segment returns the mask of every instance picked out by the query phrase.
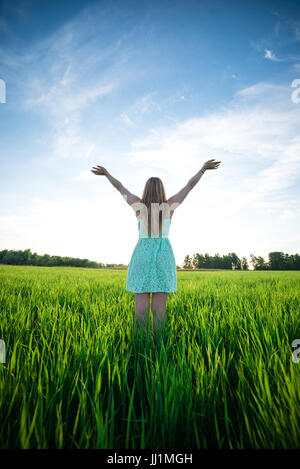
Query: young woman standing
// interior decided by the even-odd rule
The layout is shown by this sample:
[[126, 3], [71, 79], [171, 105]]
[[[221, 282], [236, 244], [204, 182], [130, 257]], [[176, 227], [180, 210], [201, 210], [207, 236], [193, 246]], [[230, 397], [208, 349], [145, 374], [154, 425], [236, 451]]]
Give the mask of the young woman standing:
[[177, 276], [175, 259], [172, 247], [168, 238], [170, 225], [175, 209], [181, 204], [188, 194], [196, 185], [206, 170], [217, 169], [221, 162], [210, 159], [203, 166], [188, 182], [180, 191], [168, 199], [161, 179], [157, 177], [152, 177], [147, 180], [141, 198], [133, 194], [128, 190], [102, 166], [93, 167], [92, 172], [97, 175], [104, 175], [123, 196], [129, 205], [134, 209], [138, 223], [139, 238], [132, 254], [127, 273], [126, 290], [135, 293], [135, 307], [136, 319], [145, 324], [148, 319], [148, 313], [150, 309], [150, 294], [152, 294], [151, 307], [153, 318], [153, 330], [155, 335], [158, 323], [164, 323], [168, 294], [177, 291]]

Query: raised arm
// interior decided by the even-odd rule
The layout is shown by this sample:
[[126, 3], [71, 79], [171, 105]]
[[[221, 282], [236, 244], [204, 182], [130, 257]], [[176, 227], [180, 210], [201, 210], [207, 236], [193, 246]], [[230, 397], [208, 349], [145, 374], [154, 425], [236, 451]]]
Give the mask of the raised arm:
[[174, 203], [181, 204], [188, 194], [199, 181], [200, 179], [203, 175], [206, 170], [211, 169], [216, 169], [219, 167], [220, 161], [216, 162], [213, 158], [212, 160], [208, 160], [202, 167], [188, 182], [180, 191], [168, 199], [168, 204], [172, 204]]
[[141, 199], [137, 196], [133, 194], [127, 189], [122, 185], [122, 183], [115, 178], [103, 167], [98, 165], [91, 170], [95, 175], [103, 175], [107, 177], [107, 178], [114, 187], [121, 193], [128, 204], [131, 205], [134, 203], [140, 202]]

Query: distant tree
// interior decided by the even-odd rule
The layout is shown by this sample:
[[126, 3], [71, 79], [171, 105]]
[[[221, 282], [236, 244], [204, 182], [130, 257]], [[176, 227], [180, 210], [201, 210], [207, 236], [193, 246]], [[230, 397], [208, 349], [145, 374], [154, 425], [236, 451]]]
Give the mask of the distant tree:
[[269, 255], [269, 259], [270, 269], [275, 270], [285, 270], [285, 266], [289, 263], [285, 261], [289, 259], [286, 259], [284, 253], [282, 252], [270, 252]]
[[290, 255], [290, 269], [293, 270], [300, 270], [300, 255], [298, 254], [293, 254], [295, 255]]
[[1, 251], [0, 252], [0, 263], [4, 263], [3, 260], [8, 252], [8, 250], [6, 249]]
[[217, 255], [216, 253], [212, 260], [212, 264], [213, 268], [220, 269], [218, 268], [222, 268], [222, 266], [223, 262], [221, 257], [220, 256], [218, 252]]
[[256, 270], [257, 262], [258, 262], [257, 257], [253, 254], [251, 252], [250, 256], [250, 260], [251, 258], [250, 262], [252, 265], [254, 270]]
[[22, 254], [23, 260], [25, 265], [30, 265], [31, 261], [31, 255], [32, 257], [31, 249], [28, 249], [24, 250]]
[[198, 269], [206, 267], [205, 266], [205, 259], [204, 255], [197, 253], [197, 267]]
[[39, 265], [41, 266], [45, 266], [49, 265], [50, 257], [50, 255], [48, 254], [43, 254], [45, 255], [41, 256], [40, 257]]
[[227, 254], [228, 255], [223, 255], [222, 260], [222, 268], [224, 269], [228, 269], [232, 270], [232, 260], [231, 255]]
[[192, 261], [192, 260], [189, 255], [186, 255], [184, 259], [183, 266], [184, 269], [191, 269], [193, 268]]
[[32, 253], [30, 249], [23, 250], [25, 251], [6, 250], [0, 251], [0, 263], [4, 264], [19, 265], [26, 265], [49, 266], [63, 266], [86, 267], [97, 268], [104, 267], [104, 263], [98, 263], [95, 261], [91, 261], [87, 259], [83, 259], [68, 257], [52, 256], [48, 254], [40, 255], [36, 253]]
[[207, 268], [208, 269], [212, 267], [212, 263], [211, 258], [208, 253], [205, 253], [204, 258], [204, 268]]
[[270, 267], [268, 262], [266, 262], [262, 256], [254, 256], [254, 254], [250, 254], [251, 261], [250, 262], [252, 263], [254, 270], [269, 270], [269, 266]]
[[248, 262], [246, 257], [242, 257], [241, 260], [241, 270], [249, 270], [249, 267]]
[[236, 253], [232, 253], [228, 255], [232, 258], [231, 259], [232, 269], [235, 270], [241, 270], [241, 262], [239, 258]]
[[23, 261], [22, 251], [20, 251], [8, 250], [4, 256], [3, 255], [2, 263], [12, 265], [22, 265]]
[[194, 254], [192, 258], [192, 267], [195, 269], [199, 268], [198, 267], [198, 253], [196, 254]]
[[258, 256], [257, 260], [257, 264], [256, 269], [259, 270], [268, 270], [269, 267], [268, 262], [267, 264], [262, 256]]
[[32, 254], [30, 259], [31, 265], [38, 265], [38, 261], [39, 257], [37, 253], [36, 252]]
[[295, 270], [294, 265], [294, 257], [293, 255], [285, 254], [284, 258], [284, 262], [285, 270]]

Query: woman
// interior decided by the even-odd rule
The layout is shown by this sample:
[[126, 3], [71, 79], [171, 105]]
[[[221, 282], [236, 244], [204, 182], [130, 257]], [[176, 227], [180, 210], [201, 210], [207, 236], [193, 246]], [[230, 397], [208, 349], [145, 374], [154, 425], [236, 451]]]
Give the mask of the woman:
[[168, 294], [177, 290], [177, 279], [176, 264], [172, 247], [168, 238], [170, 224], [175, 210], [183, 201], [200, 179], [206, 170], [219, 168], [220, 162], [210, 159], [203, 166], [178, 193], [167, 199], [164, 187], [160, 178], [152, 177], [146, 182], [141, 198], [131, 193], [102, 166], [93, 167], [92, 172], [97, 175], [105, 175], [111, 183], [123, 196], [129, 205], [134, 209], [138, 221], [139, 239], [132, 254], [128, 269], [126, 285], [126, 290], [135, 293], [135, 312], [138, 319], [145, 324], [150, 306], [150, 293], [152, 293], [151, 309], [153, 317], [153, 331], [155, 335], [158, 322], [164, 323]]

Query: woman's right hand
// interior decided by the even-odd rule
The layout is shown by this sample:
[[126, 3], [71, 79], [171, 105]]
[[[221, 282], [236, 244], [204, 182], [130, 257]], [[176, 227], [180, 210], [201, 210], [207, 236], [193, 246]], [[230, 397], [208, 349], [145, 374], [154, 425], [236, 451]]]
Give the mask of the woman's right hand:
[[92, 168], [94, 169], [90, 170], [96, 175], [105, 175], [105, 177], [108, 173], [108, 172], [104, 167], [97, 165], [98, 166]]
[[212, 160], [209, 160], [204, 164], [202, 168], [204, 171], [208, 169], [217, 169], [219, 166], [221, 162], [219, 161], [215, 161], [215, 159], [210, 159]]

